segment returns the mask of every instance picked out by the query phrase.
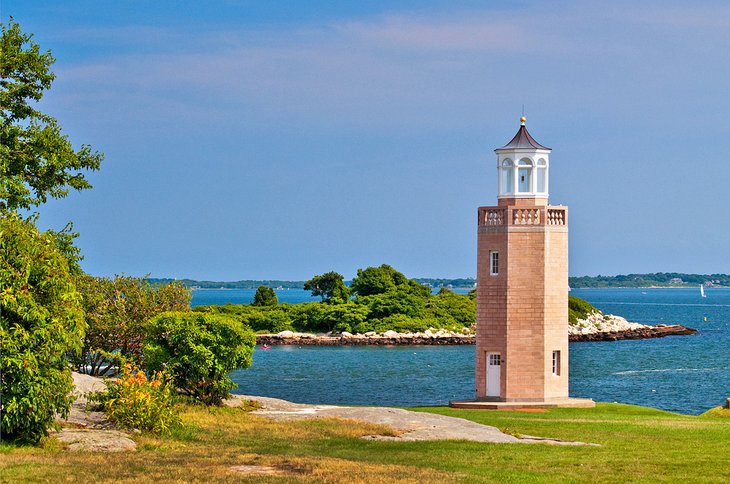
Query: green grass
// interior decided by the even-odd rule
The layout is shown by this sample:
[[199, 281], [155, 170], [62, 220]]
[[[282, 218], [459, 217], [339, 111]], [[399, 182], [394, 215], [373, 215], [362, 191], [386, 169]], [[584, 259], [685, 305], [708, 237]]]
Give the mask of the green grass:
[[725, 412], [714, 411], [698, 417], [674, 414], [647, 408], [617, 404], [600, 404], [594, 409], [552, 409], [541, 413], [465, 410], [442, 407], [419, 408], [415, 410], [459, 417], [494, 426], [511, 433], [596, 443], [600, 447], [573, 447], [542, 444], [489, 444], [459, 441], [401, 442], [361, 440], [360, 436], [388, 433], [387, 428], [337, 419], [326, 419], [292, 422], [274, 422], [234, 409], [209, 409], [187, 406], [181, 416], [187, 427], [166, 438], [143, 435], [136, 437], [139, 451], [125, 454], [69, 453], [51, 437], [37, 447], [0, 446], [0, 482], [35, 481], [147, 481], [239, 481], [244, 477], [231, 470], [232, 466], [248, 464], [271, 465], [283, 470], [287, 475], [248, 477], [257, 481], [309, 482], [314, 481], [339, 482], [628, 482], [730, 482], [730, 421]]

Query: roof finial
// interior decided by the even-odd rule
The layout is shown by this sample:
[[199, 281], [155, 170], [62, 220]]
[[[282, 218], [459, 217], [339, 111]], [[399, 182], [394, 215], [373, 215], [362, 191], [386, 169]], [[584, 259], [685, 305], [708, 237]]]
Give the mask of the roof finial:
[[526, 117], [524, 116], [523, 115], [520, 119], [521, 125], [524, 126], [526, 121]]

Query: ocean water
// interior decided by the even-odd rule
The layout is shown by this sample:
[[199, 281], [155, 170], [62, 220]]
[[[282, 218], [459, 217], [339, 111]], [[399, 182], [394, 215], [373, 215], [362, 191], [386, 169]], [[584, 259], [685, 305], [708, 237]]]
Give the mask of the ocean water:
[[[590, 397], [597, 401], [621, 402], [653, 407], [686, 414], [697, 414], [723, 403], [730, 395], [730, 289], [708, 289], [706, 298], [700, 298], [699, 289], [574, 289], [572, 294], [586, 299], [604, 312], [622, 316], [631, 321], [647, 324], [681, 324], [700, 330], [696, 335], [634, 341], [570, 343], [570, 395], [578, 397]], [[399, 406], [443, 405], [452, 399], [468, 399], [474, 397], [474, 346], [423, 346], [367, 347], [275, 347], [267, 351], [255, 350], [252, 368], [233, 372], [232, 377], [239, 387], [233, 392], [281, 398], [302, 403]], [[255, 291], [208, 291], [194, 292], [194, 304], [224, 304], [228, 302], [249, 302]], [[305, 290], [276, 291], [281, 302], [299, 302], [312, 299]]]

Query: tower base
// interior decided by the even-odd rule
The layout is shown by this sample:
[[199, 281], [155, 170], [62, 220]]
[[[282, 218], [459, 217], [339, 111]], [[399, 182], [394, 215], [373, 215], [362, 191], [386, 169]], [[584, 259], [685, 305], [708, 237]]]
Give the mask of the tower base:
[[559, 398], [542, 401], [511, 401], [507, 402], [501, 401], [483, 401], [479, 400], [463, 401], [450, 401], [449, 406], [454, 408], [469, 409], [500, 410], [511, 410], [547, 408], [595, 408], [595, 403], [592, 399], [582, 398]]

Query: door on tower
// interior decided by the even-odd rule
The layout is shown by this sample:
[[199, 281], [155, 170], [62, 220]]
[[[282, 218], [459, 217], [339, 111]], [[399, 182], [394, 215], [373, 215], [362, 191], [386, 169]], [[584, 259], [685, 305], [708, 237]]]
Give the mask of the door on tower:
[[487, 353], [486, 390], [486, 397], [500, 397], [501, 381], [501, 353], [491, 353]]

